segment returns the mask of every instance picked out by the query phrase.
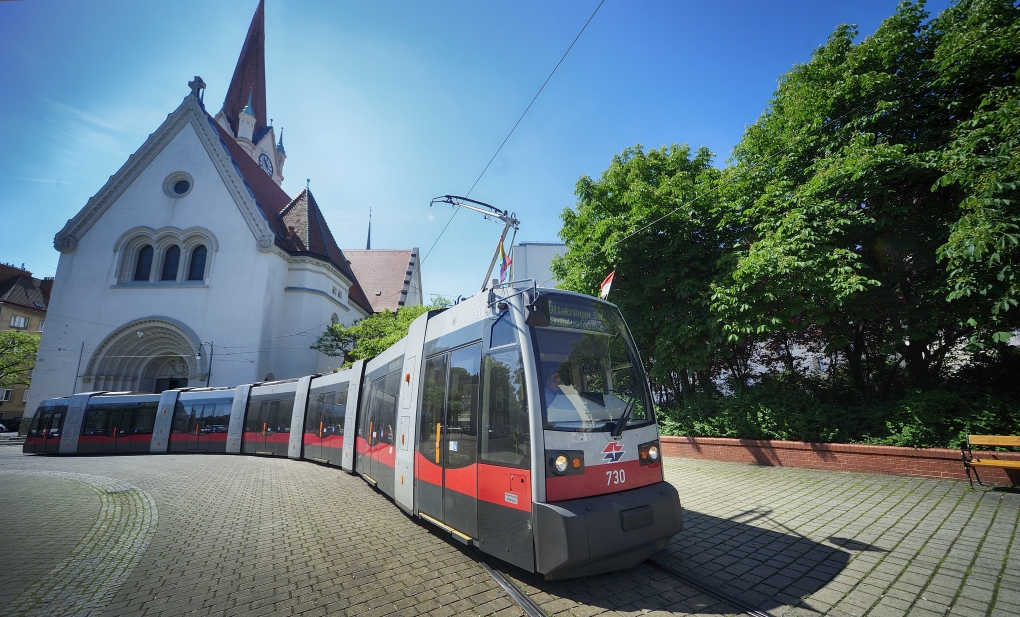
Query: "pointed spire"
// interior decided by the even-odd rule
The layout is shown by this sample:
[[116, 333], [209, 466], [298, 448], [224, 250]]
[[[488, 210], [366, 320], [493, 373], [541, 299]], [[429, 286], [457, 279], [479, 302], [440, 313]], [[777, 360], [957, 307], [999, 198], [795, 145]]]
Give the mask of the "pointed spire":
[[[255, 118], [254, 141], [258, 141], [267, 126], [265, 67], [264, 0], [260, 0], [248, 31], [223, 104], [223, 111], [231, 127], [236, 135], [238, 128], [238, 117], [241, 112], [250, 110], [251, 115]], [[249, 96], [244, 98], [244, 90], [249, 90]], [[244, 105], [247, 97], [248, 104]]]
[[285, 154], [285, 151], [284, 146], [282, 142], [282, 138], [283, 130], [281, 126], [279, 141], [277, 147], [277, 151]]
[[371, 250], [371, 208], [370, 206], [369, 218], [368, 229], [368, 233], [366, 245], [366, 250]]
[[249, 92], [249, 97], [246, 106], [242, 109], [241, 113], [245, 113], [255, 118], [255, 113], [252, 107], [252, 88]]

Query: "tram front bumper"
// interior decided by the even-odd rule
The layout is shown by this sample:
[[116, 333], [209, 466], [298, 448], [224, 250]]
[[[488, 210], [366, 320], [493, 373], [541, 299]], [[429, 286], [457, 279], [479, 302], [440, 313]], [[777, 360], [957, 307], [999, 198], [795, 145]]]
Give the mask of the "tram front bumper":
[[535, 504], [535, 532], [537, 569], [547, 580], [571, 578], [598, 574], [633, 567], [663, 548], [683, 527], [682, 510], [677, 490], [666, 481], [655, 484], [617, 493], [557, 502]]

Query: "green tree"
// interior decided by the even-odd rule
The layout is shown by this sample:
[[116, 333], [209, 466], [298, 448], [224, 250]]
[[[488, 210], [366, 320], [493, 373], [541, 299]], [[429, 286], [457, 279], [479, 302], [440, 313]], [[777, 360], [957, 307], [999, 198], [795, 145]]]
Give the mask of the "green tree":
[[939, 255], [957, 221], [967, 186], [946, 179], [938, 167], [962, 120], [972, 117], [989, 91], [1014, 83], [1020, 46], [1000, 44], [982, 52], [984, 38], [1009, 39], [1017, 25], [1017, 9], [1010, 1], [978, 0], [960, 2], [930, 21], [922, 3], [906, 2], [869, 37], [855, 45], [856, 29], [842, 25], [807, 63], [786, 73], [766, 112], [745, 134], [735, 153], [720, 219], [740, 237], [732, 274], [713, 285], [713, 305], [731, 341], [817, 324], [828, 348], [842, 352], [858, 389], [865, 390], [871, 377], [895, 351], [917, 387], [932, 388], [942, 377], [948, 352], [975, 330], [964, 316], [972, 313], [976, 299], [961, 291], [948, 303], [952, 289]]
[[450, 307], [450, 302], [444, 298], [438, 298], [432, 304], [424, 306], [402, 306], [395, 313], [387, 309], [382, 312], [374, 314], [348, 327], [338, 324], [329, 326], [310, 348], [321, 352], [328, 356], [343, 358], [343, 365], [347, 366], [358, 360], [367, 360], [374, 357], [407, 335], [410, 324], [419, 316], [431, 310], [436, 310]]
[[9, 388], [18, 385], [30, 385], [30, 380], [29, 374], [36, 361], [40, 339], [39, 335], [13, 330], [0, 331], [0, 386]]
[[974, 297], [979, 300], [969, 318], [974, 325], [984, 325], [983, 332], [991, 332], [996, 343], [1010, 337], [1008, 330], [1020, 327], [1020, 310], [1017, 305], [1020, 294], [1020, 196], [1020, 88], [1015, 86], [995, 90], [987, 96], [975, 116], [960, 127], [956, 139], [943, 157], [942, 166], [948, 172], [940, 179], [939, 186], [959, 185], [966, 193], [960, 204], [963, 215], [952, 227], [948, 240], [939, 250], [939, 255], [948, 265], [951, 289], [948, 298], [953, 301]]
[[712, 155], [705, 147], [693, 152], [687, 145], [677, 145], [644, 151], [639, 144], [616, 155], [597, 181], [585, 175], [576, 183], [577, 207], [563, 209], [560, 237], [568, 246], [567, 254], [553, 262], [552, 269], [564, 288], [597, 296], [600, 283], [610, 271], [616, 271], [610, 299], [620, 307], [634, 335], [651, 378], [666, 400], [691, 391], [695, 383], [711, 388], [710, 369], [725, 342], [716, 319], [710, 312], [709, 282], [718, 275], [718, 263], [725, 250], [725, 240], [713, 211], [712, 191], [720, 174], [712, 165]]

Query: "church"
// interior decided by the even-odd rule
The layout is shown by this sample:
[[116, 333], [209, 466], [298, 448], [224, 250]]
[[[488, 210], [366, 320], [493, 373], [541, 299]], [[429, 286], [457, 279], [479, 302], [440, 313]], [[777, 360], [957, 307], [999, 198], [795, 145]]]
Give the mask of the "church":
[[86, 390], [157, 392], [178, 387], [226, 386], [307, 375], [335, 368], [339, 361], [308, 348], [329, 324], [349, 325], [385, 308], [422, 304], [418, 251], [358, 251], [353, 261], [340, 249], [310, 189], [291, 197], [281, 188], [286, 159], [282, 137], [266, 119], [264, 4], [260, 0], [246, 37], [221, 109], [212, 116], [204, 103], [204, 81], [195, 76], [183, 101], [53, 240], [60, 257], [26, 409], [29, 416], [42, 400]]

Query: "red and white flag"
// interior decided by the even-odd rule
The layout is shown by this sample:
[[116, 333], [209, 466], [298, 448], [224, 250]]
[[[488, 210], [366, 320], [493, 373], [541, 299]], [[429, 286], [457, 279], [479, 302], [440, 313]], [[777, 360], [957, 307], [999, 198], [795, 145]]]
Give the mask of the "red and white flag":
[[615, 269], [603, 281], [600, 286], [600, 298], [604, 299], [608, 298], [615, 274]]

